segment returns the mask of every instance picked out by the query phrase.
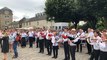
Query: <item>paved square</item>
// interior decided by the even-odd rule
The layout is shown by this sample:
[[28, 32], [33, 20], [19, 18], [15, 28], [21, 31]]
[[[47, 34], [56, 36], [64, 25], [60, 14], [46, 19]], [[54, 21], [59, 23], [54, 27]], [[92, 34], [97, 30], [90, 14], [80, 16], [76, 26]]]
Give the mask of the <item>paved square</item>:
[[[13, 53], [8, 53], [8, 60], [63, 60], [64, 58], [64, 53], [63, 48], [60, 48], [59, 50], [59, 54], [57, 59], [53, 59], [52, 56], [48, 56], [46, 55], [47, 53], [45, 48], [45, 53], [43, 54], [37, 52], [39, 52], [39, 48], [28, 48], [28, 46], [25, 48], [18, 47], [19, 57], [16, 59], [12, 59]], [[83, 52], [81, 53], [77, 52], [79, 53], [76, 53], [76, 60], [88, 60], [89, 56], [90, 55], [85, 54], [86, 52], [86, 48], [83, 48]], [[4, 59], [1, 57], [4, 55], [0, 53], [0, 60]]]

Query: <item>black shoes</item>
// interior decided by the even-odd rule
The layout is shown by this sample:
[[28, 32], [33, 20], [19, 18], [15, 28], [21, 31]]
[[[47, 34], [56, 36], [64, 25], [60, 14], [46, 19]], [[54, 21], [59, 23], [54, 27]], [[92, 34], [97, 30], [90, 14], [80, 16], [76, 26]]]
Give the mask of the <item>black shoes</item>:
[[51, 56], [51, 54], [47, 54], [45, 55]]
[[58, 57], [53, 56], [52, 58], [56, 59]]

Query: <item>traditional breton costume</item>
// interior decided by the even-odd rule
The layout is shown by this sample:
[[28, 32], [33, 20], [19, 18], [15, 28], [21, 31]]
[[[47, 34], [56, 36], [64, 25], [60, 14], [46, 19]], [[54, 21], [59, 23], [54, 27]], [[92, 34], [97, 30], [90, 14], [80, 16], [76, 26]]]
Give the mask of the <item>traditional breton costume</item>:
[[70, 59], [69, 48], [68, 39], [69, 41], [68, 36], [68, 32], [63, 32], [62, 35], [62, 41], [64, 44], [64, 52], [65, 56], [64, 60], [69, 60]]
[[47, 47], [47, 41], [46, 36], [48, 31], [44, 31], [45, 36], [44, 39], [44, 45], [46, 49]]
[[99, 60], [100, 50], [99, 42], [101, 41], [101, 37], [97, 36], [95, 38], [95, 36], [91, 38], [91, 42], [89, 43], [93, 46], [93, 50], [91, 55], [90, 60], [95, 60], [93, 59], [98, 60]]
[[68, 36], [69, 40], [68, 42], [70, 47], [69, 48], [70, 53], [71, 57], [72, 60], [76, 60], [75, 56], [76, 44], [77, 46], [76, 42], [77, 43], [79, 39], [79, 36], [78, 38], [76, 34], [70, 34], [68, 35], [69, 37]]
[[35, 30], [34, 34], [35, 38], [35, 43], [37, 48], [37, 42], [38, 34]]
[[77, 35], [78, 36], [80, 37], [77, 43], [77, 52], [79, 52], [79, 49], [81, 53], [82, 51], [82, 46], [84, 42], [85, 44], [85, 33], [83, 31], [82, 33], [78, 32]]
[[58, 56], [58, 44], [59, 36], [55, 35], [56, 36], [52, 36], [52, 40], [53, 52], [53, 57], [51, 58], [57, 58]]
[[37, 32], [37, 37], [36, 46], [37, 44], [36, 48], [40, 47], [39, 46], [39, 33], [41, 32]]
[[46, 55], [51, 55], [52, 51], [52, 44], [51, 40], [52, 40], [53, 33], [49, 32], [48, 31], [46, 35], [47, 43], [47, 50], [48, 54]]
[[94, 35], [94, 33], [93, 32], [89, 32], [87, 35], [87, 46], [88, 54], [91, 54], [92, 50], [92, 46], [88, 43], [90, 43], [90, 37], [91, 39]]
[[102, 40], [99, 44], [100, 48], [100, 60], [107, 60], [107, 42], [103, 41], [107, 39], [106, 38], [102, 38]]
[[21, 35], [21, 47], [26, 47], [26, 40], [27, 34], [24, 32], [22, 32]]
[[34, 37], [34, 32], [33, 31], [29, 31], [28, 35], [29, 37], [29, 47], [32, 48], [33, 47]]
[[39, 36], [38, 34], [39, 38], [39, 46], [40, 50], [39, 53], [44, 53], [44, 41], [45, 35], [43, 31], [39, 32]]

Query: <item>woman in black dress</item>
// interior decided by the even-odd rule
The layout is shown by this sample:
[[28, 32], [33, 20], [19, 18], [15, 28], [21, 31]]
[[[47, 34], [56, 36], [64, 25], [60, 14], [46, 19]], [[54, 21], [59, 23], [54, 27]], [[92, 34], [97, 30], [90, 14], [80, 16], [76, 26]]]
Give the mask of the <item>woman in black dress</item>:
[[6, 31], [3, 32], [2, 43], [2, 48], [1, 46], [2, 50], [1, 50], [4, 55], [4, 56], [3, 60], [7, 60], [7, 54], [9, 51], [9, 38], [7, 33], [6, 32]]

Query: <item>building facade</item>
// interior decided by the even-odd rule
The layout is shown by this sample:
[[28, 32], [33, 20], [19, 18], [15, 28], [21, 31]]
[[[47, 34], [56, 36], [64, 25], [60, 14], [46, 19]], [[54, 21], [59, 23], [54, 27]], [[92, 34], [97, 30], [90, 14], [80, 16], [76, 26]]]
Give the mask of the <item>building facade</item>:
[[59, 22], [57, 23], [53, 21], [47, 21], [46, 18], [46, 14], [44, 13], [39, 13], [34, 16], [35, 17], [30, 18], [26, 18], [24, 17], [20, 20], [16, 22], [11, 22], [13, 23], [9, 24], [9, 28], [19, 28], [26, 29], [31, 27], [34, 28], [43, 28], [44, 27], [48, 29], [53, 28], [51, 29], [57, 30], [61, 30], [65, 27], [68, 27], [69, 23], [63, 22]]
[[11, 22], [12, 24], [13, 19], [13, 15], [12, 10], [6, 7], [5, 7], [1, 9], [0, 10], [0, 29], [8, 28], [8, 26]]
[[46, 15], [43, 13], [39, 13], [34, 16], [36, 17], [29, 18], [25, 18], [25, 17], [20, 20], [19, 22], [20, 28], [27, 28], [31, 27], [38, 28], [43, 28], [43, 27], [47, 28], [51, 28], [52, 25], [53, 27], [54, 22], [52, 21], [47, 21], [46, 19]]

